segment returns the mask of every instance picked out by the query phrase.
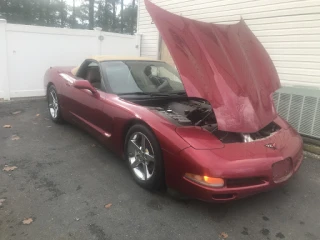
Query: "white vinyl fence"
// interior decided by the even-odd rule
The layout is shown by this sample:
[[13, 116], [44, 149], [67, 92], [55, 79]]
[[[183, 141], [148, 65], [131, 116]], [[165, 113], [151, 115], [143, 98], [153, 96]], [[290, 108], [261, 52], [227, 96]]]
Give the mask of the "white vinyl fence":
[[43, 96], [45, 93], [43, 85], [43, 77], [46, 70], [52, 66], [75, 66], [80, 64], [87, 57], [94, 55], [111, 55], [140, 56], [140, 34], [135, 36], [105, 32], [97, 30], [81, 30], [54, 28], [11, 24], [7, 24], [5, 20], [0, 19], [0, 99], [8, 100], [11, 98], [20, 97]]

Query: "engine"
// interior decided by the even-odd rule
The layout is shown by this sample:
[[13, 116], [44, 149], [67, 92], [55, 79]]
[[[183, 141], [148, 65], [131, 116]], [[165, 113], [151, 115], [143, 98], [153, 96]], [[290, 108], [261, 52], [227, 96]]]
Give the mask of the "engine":
[[272, 122], [268, 125], [259, 131], [254, 133], [244, 133], [228, 132], [219, 130], [215, 116], [210, 104], [204, 100], [185, 100], [183, 101], [174, 101], [155, 107], [149, 107], [150, 109], [155, 110], [174, 124], [180, 126], [197, 126], [201, 127], [216, 136], [220, 141], [224, 143], [245, 142], [250, 142], [265, 138], [269, 136], [280, 129], [278, 125]]
[[176, 102], [171, 102], [162, 107], [157, 107], [152, 109], [159, 111], [157, 112], [164, 116], [176, 124], [184, 126], [191, 126], [193, 125], [198, 126], [202, 126], [208, 124], [216, 124], [216, 122], [214, 114], [210, 104], [205, 101], [197, 100], [190, 100], [186, 101]]

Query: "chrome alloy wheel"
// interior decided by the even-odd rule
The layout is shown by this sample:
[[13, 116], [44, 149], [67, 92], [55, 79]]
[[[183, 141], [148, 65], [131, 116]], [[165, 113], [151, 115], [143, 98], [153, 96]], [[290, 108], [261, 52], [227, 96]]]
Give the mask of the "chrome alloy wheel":
[[155, 161], [154, 152], [151, 144], [149, 140], [145, 135], [140, 132], [134, 132], [131, 136], [128, 142], [127, 149], [129, 163], [136, 177], [141, 180], [145, 181], [151, 178], [154, 173], [155, 167]]
[[49, 98], [48, 100], [49, 110], [52, 117], [52, 118], [56, 119], [58, 115], [59, 106], [58, 105], [58, 100], [56, 92], [53, 88], [52, 90], [51, 88]]

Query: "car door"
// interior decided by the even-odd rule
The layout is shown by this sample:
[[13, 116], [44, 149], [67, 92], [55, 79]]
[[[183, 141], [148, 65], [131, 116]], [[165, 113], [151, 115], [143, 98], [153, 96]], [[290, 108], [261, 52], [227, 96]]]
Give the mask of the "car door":
[[127, 112], [118, 101], [117, 93], [134, 91], [142, 91], [137, 85], [133, 85], [134, 81], [132, 76], [130, 70], [126, 64], [121, 61], [105, 61], [100, 63], [101, 71], [103, 78], [104, 85], [106, 89], [106, 93], [104, 93], [103, 104], [103, 122], [102, 129], [108, 136], [104, 141], [107, 145], [112, 146], [112, 141], [113, 137], [110, 135], [116, 135], [120, 132], [116, 132], [115, 128], [119, 121], [127, 116]]
[[[104, 123], [105, 117], [103, 111], [103, 107], [105, 95], [105, 89], [104, 85], [101, 80], [100, 66], [96, 61], [92, 60], [86, 60], [81, 66], [78, 71], [76, 81], [82, 80], [86, 80], [90, 82], [97, 90], [97, 94], [92, 93], [89, 89], [79, 89], [75, 88], [71, 83], [68, 90], [71, 100], [68, 105], [68, 109], [72, 117], [73, 121], [77, 123], [93, 134], [99, 136], [104, 135], [108, 135], [108, 133], [105, 133], [102, 127]], [[92, 75], [92, 71], [96, 71], [96, 73]]]

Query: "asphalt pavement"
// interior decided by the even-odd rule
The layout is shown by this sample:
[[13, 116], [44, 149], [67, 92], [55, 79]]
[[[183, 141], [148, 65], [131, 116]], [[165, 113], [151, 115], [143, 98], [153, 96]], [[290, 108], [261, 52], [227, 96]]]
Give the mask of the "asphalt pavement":
[[271, 239], [315, 240], [320, 238], [320, 159], [306, 158], [297, 174], [285, 185], [272, 191], [227, 204], [210, 204], [195, 200], [178, 201], [165, 192], [151, 193], [139, 187], [132, 179], [125, 163], [83, 131], [69, 124], [57, 125], [50, 121], [45, 100], [0, 102], [0, 240], [43, 240], [57, 240], [154, 239], [209, 239], [248, 240]]

